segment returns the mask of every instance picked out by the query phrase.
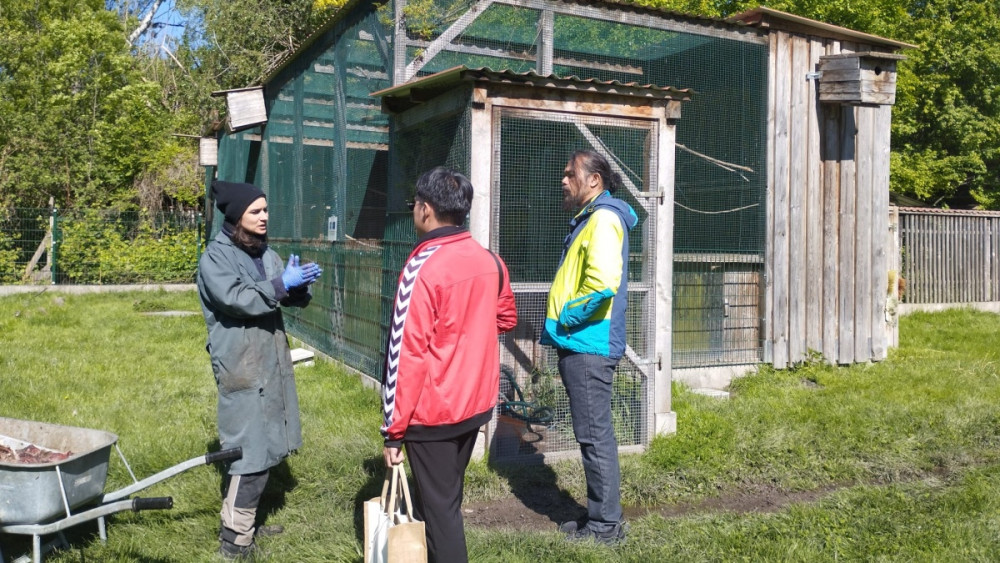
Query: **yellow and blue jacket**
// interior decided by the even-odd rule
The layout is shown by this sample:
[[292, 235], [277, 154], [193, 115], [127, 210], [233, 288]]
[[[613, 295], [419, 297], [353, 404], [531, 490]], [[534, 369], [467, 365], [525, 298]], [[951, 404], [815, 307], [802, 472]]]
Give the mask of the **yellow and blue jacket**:
[[570, 221], [570, 232], [565, 239], [562, 259], [548, 295], [546, 318], [540, 343], [563, 350], [598, 355], [619, 359], [624, 354], [626, 339], [626, 318], [629, 244], [628, 233], [638, 222], [637, 213], [625, 202], [615, 198], [607, 190], [594, 198]]

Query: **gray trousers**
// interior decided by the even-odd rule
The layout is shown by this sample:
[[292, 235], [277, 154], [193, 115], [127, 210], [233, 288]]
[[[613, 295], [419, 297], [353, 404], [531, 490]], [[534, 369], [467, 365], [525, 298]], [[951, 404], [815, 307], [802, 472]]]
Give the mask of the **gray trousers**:
[[222, 526], [220, 539], [241, 546], [247, 546], [253, 543], [255, 528], [256, 513], [270, 472], [266, 470], [262, 472], [243, 475], [230, 475], [225, 497], [223, 501], [221, 513], [221, 522]]
[[613, 428], [611, 405], [613, 376], [618, 360], [596, 355], [560, 351], [558, 367], [568, 396], [575, 437], [580, 447], [587, 485], [588, 515], [587, 526], [597, 532], [605, 532], [614, 529], [622, 519], [620, 488], [620, 472], [617, 443]]

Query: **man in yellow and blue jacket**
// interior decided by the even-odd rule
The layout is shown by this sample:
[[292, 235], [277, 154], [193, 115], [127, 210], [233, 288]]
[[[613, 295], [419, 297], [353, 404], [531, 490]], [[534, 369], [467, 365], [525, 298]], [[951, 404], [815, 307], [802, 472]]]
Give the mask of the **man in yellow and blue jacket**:
[[564, 210], [576, 212], [564, 243], [563, 256], [548, 296], [546, 319], [540, 343], [557, 348], [559, 370], [568, 396], [575, 437], [580, 447], [587, 484], [588, 514], [585, 522], [565, 522], [559, 528], [572, 540], [590, 540], [613, 545], [624, 540], [626, 531], [620, 500], [620, 471], [611, 413], [612, 383], [615, 369], [625, 350], [629, 243], [627, 234], [639, 222], [634, 211], [627, 203], [612, 196], [622, 181], [605, 157], [591, 149], [573, 152], [564, 171], [562, 186]]

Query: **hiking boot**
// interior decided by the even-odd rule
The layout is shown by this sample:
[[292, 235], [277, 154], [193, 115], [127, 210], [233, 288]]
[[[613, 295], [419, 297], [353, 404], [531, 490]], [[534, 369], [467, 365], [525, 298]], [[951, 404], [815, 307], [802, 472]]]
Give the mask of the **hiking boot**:
[[624, 542], [626, 536], [628, 525], [624, 522], [620, 522], [611, 529], [603, 532], [599, 532], [586, 525], [582, 526], [575, 522], [567, 522], [559, 526], [561, 531], [566, 534], [568, 540], [574, 542], [593, 541], [599, 544], [613, 546]]
[[266, 525], [258, 526], [255, 531], [255, 537], [269, 537], [281, 534], [284, 532], [284, 527], [280, 525], [276, 524]]
[[261, 551], [255, 542], [245, 546], [241, 546], [225, 540], [222, 540], [220, 545], [219, 552], [224, 559], [233, 560], [250, 560], [262, 555]]

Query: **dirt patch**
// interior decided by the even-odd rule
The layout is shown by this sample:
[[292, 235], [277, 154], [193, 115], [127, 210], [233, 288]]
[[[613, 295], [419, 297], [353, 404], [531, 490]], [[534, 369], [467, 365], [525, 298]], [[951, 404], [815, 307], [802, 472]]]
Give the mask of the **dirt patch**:
[[[555, 530], [560, 522], [583, 519], [585, 515], [585, 499], [576, 500], [560, 493], [553, 488], [546, 490], [539, 488], [532, 490], [522, 490], [517, 496], [498, 501], [466, 504], [463, 509], [466, 526], [490, 529], [509, 529], [523, 531]], [[815, 501], [842, 487], [829, 487], [805, 492], [790, 492], [762, 489], [719, 496], [695, 502], [653, 507], [625, 507], [626, 520], [634, 520], [652, 514], [658, 514], [666, 518], [698, 514], [727, 512], [738, 513], [768, 513], [778, 511], [792, 504]]]

